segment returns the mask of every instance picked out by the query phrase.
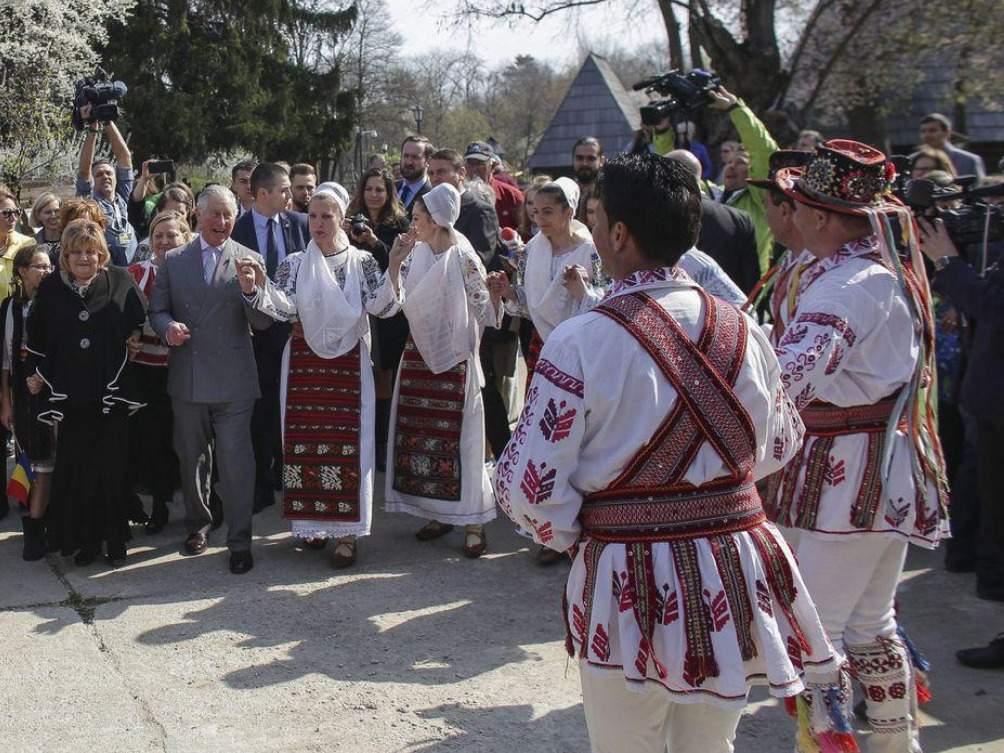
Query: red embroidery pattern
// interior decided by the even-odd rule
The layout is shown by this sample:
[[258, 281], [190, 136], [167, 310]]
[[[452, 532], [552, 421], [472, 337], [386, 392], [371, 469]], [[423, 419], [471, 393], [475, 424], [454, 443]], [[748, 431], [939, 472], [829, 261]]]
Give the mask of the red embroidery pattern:
[[521, 483], [520, 488], [530, 504], [540, 504], [546, 501], [551, 497], [555, 483], [557, 469], [553, 468], [547, 471], [547, 463], [542, 463], [539, 470], [533, 460], [529, 460]]
[[711, 593], [705, 588], [703, 592], [706, 607], [711, 615], [710, 626], [715, 632], [719, 632], [726, 626], [730, 619], [727, 600], [724, 591], [720, 591], [716, 596], [712, 597]]
[[584, 386], [581, 380], [566, 373], [561, 370], [552, 363], [546, 359], [541, 358], [537, 362], [535, 369], [535, 373], [540, 375], [557, 387], [581, 399], [584, 393]]
[[610, 650], [609, 637], [602, 624], [597, 624], [591, 645], [591, 649], [596, 658], [604, 662], [608, 661], [610, 657]]
[[795, 323], [809, 323], [831, 328], [839, 333], [849, 346], [853, 346], [856, 340], [856, 336], [853, 330], [845, 319], [829, 314], [821, 312], [808, 312], [798, 315]]
[[824, 371], [824, 374], [828, 376], [831, 375], [837, 371], [845, 353], [843, 346], [841, 344], [837, 343], [831, 353]]
[[773, 616], [773, 611], [771, 605], [771, 599], [768, 588], [762, 580], [756, 579], [756, 596], [758, 607], [768, 616]]
[[526, 442], [528, 432], [539, 391], [538, 386], [532, 386], [526, 396], [525, 404], [518, 423], [504, 452], [502, 457], [496, 467], [495, 478], [496, 495], [500, 504], [507, 514], [511, 511], [510, 496], [512, 486], [514, 482], [515, 466], [520, 450]]
[[833, 455], [830, 455], [826, 469], [823, 472], [823, 479], [829, 485], [835, 487], [843, 483], [846, 477], [845, 462], [842, 458], [839, 462]]
[[907, 518], [910, 507], [910, 502], [905, 502], [901, 496], [896, 503], [891, 499], [887, 499], [886, 506], [885, 520], [889, 525], [899, 528]]
[[668, 584], [663, 586], [664, 595], [663, 600], [663, 611], [661, 620], [661, 624], [668, 625], [676, 621], [679, 617], [679, 603], [676, 590], [666, 596], [668, 589]]
[[577, 413], [576, 409], [572, 408], [564, 410], [567, 404], [564, 400], [557, 405], [553, 399], [549, 399], [542, 418], [539, 423], [539, 427], [545, 439], [551, 442], [556, 443], [569, 436]]
[[541, 525], [537, 519], [524, 515], [524, 519], [527, 523], [535, 532], [538, 541], [542, 544], [546, 544], [553, 539], [553, 532], [551, 522], [546, 522]]
[[784, 335], [778, 344], [781, 347], [797, 344], [801, 342], [805, 338], [808, 333], [808, 327], [804, 326], [793, 326], [786, 330]]
[[726, 597], [729, 611], [732, 616], [743, 660], [749, 660], [758, 655], [752, 633], [753, 610], [742, 568], [742, 564], [737, 545], [731, 535], [714, 536], [709, 540], [713, 557], [724, 588], [723, 592]]
[[787, 442], [785, 438], [781, 436], [777, 436], [774, 441], [773, 450], [773, 456], [776, 461], [781, 461], [787, 448]]

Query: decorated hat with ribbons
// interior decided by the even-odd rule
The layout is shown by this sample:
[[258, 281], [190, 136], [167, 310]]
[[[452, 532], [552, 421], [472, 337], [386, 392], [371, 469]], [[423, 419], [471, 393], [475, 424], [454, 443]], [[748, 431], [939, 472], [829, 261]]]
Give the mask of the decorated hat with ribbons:
[[792, 167], [803, 167], [814, 157], [812, 152], [790, 149], [779, 149], [770, 154], [768, 166], [769, 173], [765, 179], [749, 179], [747, 184], [761, 188], [768, 189], [776, 186], [777, 173], [782, 169]]
[[820, 145], [804, 167], [790, 167], [779, 169], [774, 180], [778, 188], [796, 201], [816, 208], [848, 214], [864, 216], [876, 212], [896, 212], [903, 206], [891, 193], [890, 189], [896, 174], [895, 168], [881, 151], [860, 142], [839, 139], [827, 141]]

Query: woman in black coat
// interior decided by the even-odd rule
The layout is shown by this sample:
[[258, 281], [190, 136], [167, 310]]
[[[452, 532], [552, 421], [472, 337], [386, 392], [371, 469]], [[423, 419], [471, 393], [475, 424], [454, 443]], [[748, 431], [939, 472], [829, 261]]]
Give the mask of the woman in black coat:
[[[383, 272], [387, 270], [390, 250], [397, 236], [407, 231], [410, 225], [405, 209], [398, 199], [391, 174], [380, 168], [366, 170], [358, 183], [355, 195], [348, 209], [344, 227], [354, 245], [373, 254]], [[373, 357], [375, 366], [376, 412], [376, 463], [378, 470], [384, 471], [391, 398], [395, 376], [409, 332], [407, 320], [403, 312], [386, 319], [370, 318], [374, 337]], [[361, 227], [351, 219], [362, 214], [367, 220]]]
[[60, 271], [46, 278], [39, 287], [28, 323], [27, 385], [30, 392], [48, 401], [37, 420], [58, 425], [56, 461], [46, 527], [50, 545], [66, 555], [74, 554], [77, 565], [89, 564], [105, 549], [107, 562], [116, 567], [124, 563], [129, 535], [128, 520], [133, 497], [129, 484], [126, 416], [140, 407], [131, 384], [129, 339], [137, 340], [145, 318], [144, 301], [129, 271], [109, 266], [110, 255], [100, 225], [84, 218], [67, 224], [61, 239]]

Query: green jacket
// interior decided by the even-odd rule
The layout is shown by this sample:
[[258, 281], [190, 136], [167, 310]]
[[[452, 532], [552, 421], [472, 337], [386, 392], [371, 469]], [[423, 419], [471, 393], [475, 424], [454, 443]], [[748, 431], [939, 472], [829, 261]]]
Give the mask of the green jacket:
[[[770, 155], [779, 148], [777, 144], [764, 125], [746, 105], [740, 101], [738, 106], [730, 111], [731, 120], [749, 156], [750, 164], [748, 175], [750, 179], [762, 180], [768, 176]], [[734, 208], [745, 211], [750, 215], [754, 227], [759, 261], [760, 273], [764, 274], [769, 268], [774, 242], [773, 236], [767, 223], [764, 203], [767, 191], [749, 186], [731, 195], [726, 203]]]
[[652, 137], [652, 146], [655, 153], [660, 156], [664, 156], [675, 149], [675, 136], [673, 128], [671, 127], [662, 133], [653, 132]]

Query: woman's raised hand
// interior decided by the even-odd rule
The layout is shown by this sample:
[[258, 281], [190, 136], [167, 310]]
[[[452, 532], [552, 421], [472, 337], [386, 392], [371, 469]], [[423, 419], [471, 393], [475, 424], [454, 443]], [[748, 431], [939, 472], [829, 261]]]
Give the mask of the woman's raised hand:
[[585, 269], [579, 265], [570, 265], [565, 268], [563, 278], [563, 285], [572, 297], [577, 300], [581, 300], [586, 295], [589, 278]]
[[416, 230], [412, 228], [396, 237], [390, 252], [390, 266], [399, 268], [414, 248], [417, 238]]
[[261, 263], [252, 257], [245, 256], [240, 259], [236, 262], [239, 281], [243, 292], [248, 295], [254, 292], [255, 287], [264, 287], [267, 279], [266, 272]]

